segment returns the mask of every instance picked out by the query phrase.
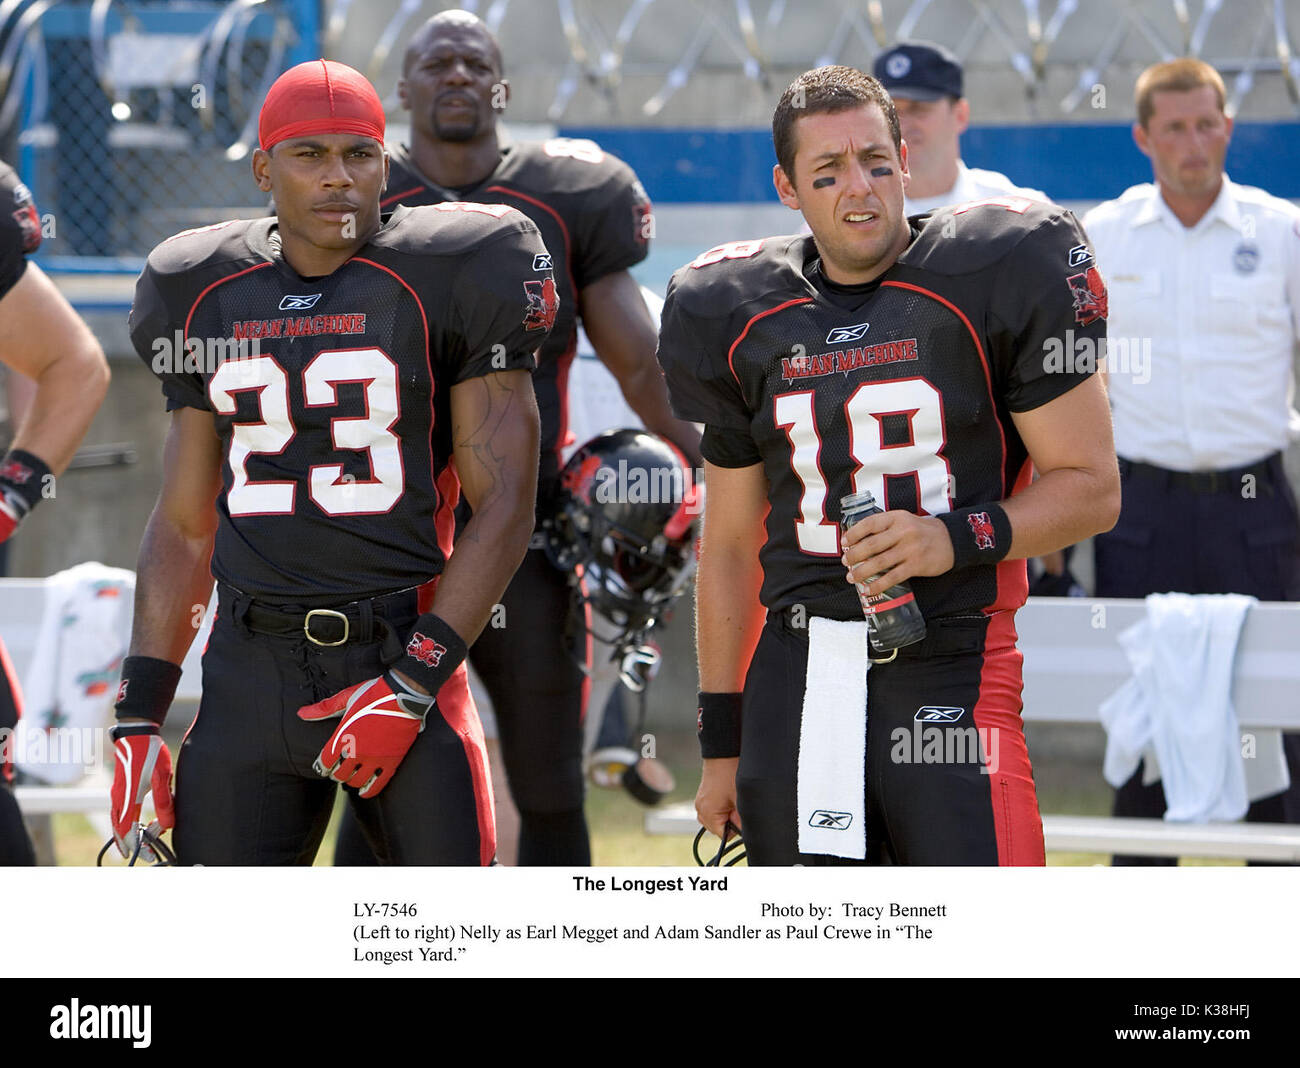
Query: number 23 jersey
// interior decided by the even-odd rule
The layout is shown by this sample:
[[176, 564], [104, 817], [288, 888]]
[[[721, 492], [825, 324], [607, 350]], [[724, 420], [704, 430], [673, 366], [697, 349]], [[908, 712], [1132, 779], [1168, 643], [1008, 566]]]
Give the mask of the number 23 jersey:
[[[836, 286], [823, 278], [813, 237], [803, 235], [733, 243], [710, 250], [673, 274], [663, 312], [659, 351], [676, 415], [707, 424], [702, 451], [712, 464], [739, 468], [761, 462], [769, 484], [761, 600], [771, 611], [802, 604], [809, 615], [858, 619], [862, 611], [840, 561], [840, 497], [870, 490], [882, 507], [932, 515], [1005, 499], [1030, 482], [1033, 467], [1010, 415], [1042, 406], [1081, 383], [1093, 369], [1075, 350], [1104, 347], [1105, 292], [1085, 236], [1072, 215], [1052, 205], [1008, 197], [911, 219], [912, 240], [895, 264], [873, 283], [859, 287]], [[926, 618], [1019, 607], [1027, 594], [1025, 561], [975, 566], [910, 581]]]
[[246, 592], [280, 602], [324, 604], [421, 584], [440, 572], [449, 548], [459, 484], [453, 466], [449, 394], [454, 385], [500, 371], [535, 367], [534, 354], [553, 322], [557, 299], [545, 249], [534, 223], [509, 207], [451, 204], [439, 207], [399, 208], [355, 255], [326, 277], [303, 279], [283, 261], [274, 218], [226, 223], [179, 234], [155, 248], [136, 288], [129, 327], [137, 353], [161, 379], [169, 411], [185, 406], [212, 413], [224, 456], [212, 569], [216, 578]]

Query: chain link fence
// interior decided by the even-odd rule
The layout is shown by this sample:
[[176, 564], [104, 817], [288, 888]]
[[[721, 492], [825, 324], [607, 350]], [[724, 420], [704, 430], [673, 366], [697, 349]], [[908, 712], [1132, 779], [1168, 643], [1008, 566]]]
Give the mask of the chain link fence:
[[[1093, 87], [1103, 85], [1111, 100], [1107, 122], [1131, 118], [1131, 93], [1137, 74], [1151, 63], [1181, 55], [1199, 55], [1223, 72], [1235, 110], [1244, 118], [1295, 118], [1300, 112], [1300, 64], [1290, 38], [1300, 32], [1300, 3], [1295, 0], [463, 0], [498, 35], [514, 89], [509, 115], [516, 121], [584, 125], [766, 126], [779, 93], [799, 73], [818, 64], [843, 63], [869, 70], [876, 55], [900, 39], [923, 38], [947, 45], [964, 61], [972, 104], [982, 123], [1096, 122]], [[328, 7], [325, 42], [328, 53], [365, 71], [395, 108], [403, 42], [421, 21], [444, 5], [413, 0], [335, 0]]]
[[286, 66], [316, 53], [313, 3], [289, 0], [236, 0], [232, 3], [121, 2], [59, 3], [48, 0], [5, 0], [0, 5], [0, 156], [14, 162], [32, 190], [45, 220], [47, 254], [63, 256], [98, 257], [139, 256], [177, 230], [265, 207], [249, 174], [248, 154], [256, 138], [256, 112], [270, 83]]

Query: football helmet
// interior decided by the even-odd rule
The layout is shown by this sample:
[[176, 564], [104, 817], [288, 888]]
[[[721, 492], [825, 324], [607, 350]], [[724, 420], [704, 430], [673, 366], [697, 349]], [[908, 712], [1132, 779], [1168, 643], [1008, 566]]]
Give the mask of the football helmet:
[[561, 471], [560, 486], [550, 515], [543, 523], [546, 551], [553, 565], [572, 574], [575, 616], [584, 632], [614, 648], [623, 661], [622, 681], [636, 692], [644, 687], [649, 668], [658, 656], [646, 646], [648, 634], [668, 606], [683, 592], [695, 569], [695, 545], [703, 496], [688, 463], [677, 449], [661, 437], [641, 430], [622, 429], [603, 432], [574, 452]]

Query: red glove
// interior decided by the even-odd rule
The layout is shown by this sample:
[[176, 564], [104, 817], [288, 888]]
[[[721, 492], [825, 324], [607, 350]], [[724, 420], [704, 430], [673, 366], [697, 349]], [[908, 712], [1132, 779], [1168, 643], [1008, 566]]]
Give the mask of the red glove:
[[389, 672], [382, 676], [350, 687], [331, 697], [299, 709], [298, 716], [307, 722], [341, 718], [341, 722], [322, 750], [314, 765], [318, 773], [343, 784], [360, 788], [360, 797], [367, 799], [377, 796], [386, 786], [423, 727], [426, 714], [436, 704], [433, 697], [413, 690]]
[[173, 800], [171, 790], [172, 761], [167, 746], [163, 743], [158, 725], [150, 723], [120, 723], [109, 732], [115, 746], [116, 766], [111, 793], [111, 817], [115, 842], [123, 856], [128, 858], [133, 854], [142, 805], [145, 795], [152, 791], [157, 820], [162, 830], [170, 829], [174, 823]]
[[0, 543], [6, 541], [13, 533], [21, 521], [25, 514], [7, 500], [4, 496], [0, 493]]

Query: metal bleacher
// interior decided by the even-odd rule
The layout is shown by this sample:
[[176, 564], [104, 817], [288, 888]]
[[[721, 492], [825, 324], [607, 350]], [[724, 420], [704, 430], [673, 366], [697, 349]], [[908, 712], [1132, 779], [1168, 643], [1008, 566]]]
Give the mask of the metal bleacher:
[[[1142, 618], [1146, 608], [1141, 600], [1066, 598], [1033, 598], [1017, 613], [1016, 624], [1024, 659], [1024, 719], [1030, 723], [1097, 723], [1099, 705], [1129, 678], [1130, 668], [1117, 636]], [[1045, 814], [1044, 831], [1048, 851], [1143, 854], [1176, 857], [1209, 857], [1300, 862], [1300, 826], [1255, 824], [1185, 824], [1151, 820], [1096, 818]], [[1241, 729], [1300, 729], [1300, 604], [1260, 603], [1248, 612], [1239, 640], [1232, 696]], [[645, 816], [646, 831], [659, 834], [695, 833], [699, 826], [691, 804], [654, 809]]]

